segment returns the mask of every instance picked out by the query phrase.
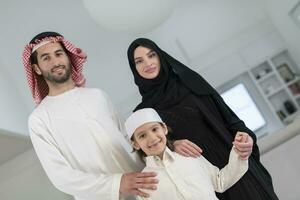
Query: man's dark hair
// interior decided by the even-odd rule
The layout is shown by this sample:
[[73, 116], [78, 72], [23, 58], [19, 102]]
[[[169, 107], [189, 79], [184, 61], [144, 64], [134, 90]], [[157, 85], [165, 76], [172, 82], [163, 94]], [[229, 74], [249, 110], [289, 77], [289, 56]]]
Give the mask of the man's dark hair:
[[[35, 36], [30, 42], [32, 44], [36, 43], [36, 40], [41, 40], [46, 37], [51, 37], [62, 36], [62, 35], [56, 32], [51, 32], [47, 31], [49, 32], [43, 32]], [[30, 57], [30, 61], [31, 65], [36, 64], [38, 64], [37, 53], [35, 50], [31, 55]], [[62, 46], [64, 51], [67, 52], [63, 44]]]
[[[35, 51], [31, 54], [30, 59], [30, 61], [31, 65], [36, 64], [38, 64], [37, 53], [37, 51]], [[62, 47], [64, 52], [67, 53], [68, 56], [68, 52], [64, 45], [60, 42], [60, 43]]]
[[40, 40], [46, 37], [53, 37], [60, 36], [64, 37], [62, 35], [56, 32], [51, 32], [47, 31], [49, 32], [43, 32], [35, 36], [30, 42], [32, 44], [36, 43], [36, 40]]

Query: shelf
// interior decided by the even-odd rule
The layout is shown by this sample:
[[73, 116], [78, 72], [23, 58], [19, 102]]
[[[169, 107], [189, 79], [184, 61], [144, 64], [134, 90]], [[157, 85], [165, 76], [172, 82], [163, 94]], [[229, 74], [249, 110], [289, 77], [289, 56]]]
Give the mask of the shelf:
[[274, 96], [276, 94], [284, 90], [284, 87], [283, 86], [279, 88], [266, 95], [268, 97]]
[[281, 82], [278, 77], [277, 77], [275, 73], [269, 75], [265, 77], [264, 78], [264, 79], [259, 82], [257, 82], [259, 86], [262, 90], [266, 96], [268, 96], [272, 94], [279, 89], [283, 88], [282, 80]]
[[299, 107], [300, 105], [300, 100], [299, 96], [300, 98], [300, 94], [297, 98], [296, 96], [296, 102], [298, 105]]
[[294, 97], [300, 95], [300, 82], [299, 78], [296, 78], [296, 80], [294, 80], [289, 83], [288, 82], [288, 87], [294, 98], [296, 98]]
[[291, 85], [295, 83], [300, 80], [299, 76], [298, 78], [297, 76], [296, 78], [286, 83], [286, 85], [290, 86]]
[[294, 120], [296, 116], [300, 115], [300, 111], [297, 111], [293, 113], [294, 114], [289, 115], [285, 118], [283, 119], [283, 123], [287, 125], [288, 124], [292, 122], [294, 121], [292, 120]]
[[271, 65], [267, 62], [269, 61], [266, 61], [264, 62], [251, 70], [252, 75], [253, 75], [256, 80], [257, 81], [258, 81], [265, 78], [265, 77], [271, 73], [274, 73], [274, 70], [273, 70]]
[[260, 83], [264, 81], [273, 76], [275, 76], [275, 75], [274, 71], [270, 71], [272, 72], [269, 72], [265, 75], [263, 76], [259, 79], [257, 79], [257, 82]]
[[[252, 75], [254, 82], [260, 90], [265, 99], [273, 111], [274, 115], [285, 125], [292, 121], [296, 115], [300, 115], [300, 78], [295, 74], [300, 74], [300, 70], [290, 55], [287, 49], [283, 49], [283, 50], [265, 59], [265, 61], [253, 68], [249, 71]], [[289, 114], [290, 111], [293, 114]]]

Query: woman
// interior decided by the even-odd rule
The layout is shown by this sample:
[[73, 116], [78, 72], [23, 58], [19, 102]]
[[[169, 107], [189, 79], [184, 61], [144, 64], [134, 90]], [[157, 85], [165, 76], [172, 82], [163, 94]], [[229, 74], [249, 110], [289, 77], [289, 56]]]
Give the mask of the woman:
[[[172, 134], [169, 135], [170, 139], [174, 141], [175, 151], [186, 156], [198, 156], [201, 151], [199, 147], [203, 150], [203, 155], [214, 165], [222, 169], [227, 163], [233, 140], [238, 132], [246, 133], [250, 136], [245, 147], [240, 150], [245, 159], [251, 154], [249, 158], [249, 171], [234, 186], [228, 189], [225, 193], [217, 194], [219, 199], [236, 200], [273, 200], [278, 198], [274, 192], [271, 177], [267, 171], [260, 162], [259, 151], [256, 142], [256, 135], [249, 129], [245, 125], [225, 103], [221, 97], [214, 88], [207, 83], [201, 76], [178, 61], [159, 48], [153, 41], [143, 38], [139, 38], [132, 42], [128, 49], [127, 53], [130, 66], [133, 73], [135, 82], [142, 96], [142, 101], [134, 110], [150, 107], [156, 109], [162, 118], [172, 129]], [[253, 142], [253, 150], [251, 147]]]

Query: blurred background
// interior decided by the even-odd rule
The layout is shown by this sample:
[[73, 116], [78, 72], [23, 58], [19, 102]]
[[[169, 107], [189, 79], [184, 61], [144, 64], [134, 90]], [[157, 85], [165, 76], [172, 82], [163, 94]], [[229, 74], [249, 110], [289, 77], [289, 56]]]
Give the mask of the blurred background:
[[289, 200], [300, 199], [299, 175], [300, 164], [297, 160], [300, 142], [300, 53], [300, 0], [162, 0], [145, 1], [141, 0], [54, 0], [50, 1], [40, 0], [0, 0], [0, 7], [0, 96], [0, 200], [7, 200], [64, 200], [73, 198], [55, 189], [49, 181], [34, 153], [28, 134], [27, 119], [35, 106], [28, 87], [21, 57], [24, 47], [36, 34], [46, 31], [60, 32], [68, 40], [85, 51], [89, 57], [84, 69], [88, 87], [100, 88], [110, 95], [121, 116], [125, 118], [140, 101], [140, 97], [129, 68], [126, 51], [130, 43], [138, 37], [145, 37], [153, 40], [164, 50], [177, 59], [199, 73], [220, 92], [227, 103], [257, 135], [262, 155], [261, 159], [272, 175], [276, 191], [280, 199]]

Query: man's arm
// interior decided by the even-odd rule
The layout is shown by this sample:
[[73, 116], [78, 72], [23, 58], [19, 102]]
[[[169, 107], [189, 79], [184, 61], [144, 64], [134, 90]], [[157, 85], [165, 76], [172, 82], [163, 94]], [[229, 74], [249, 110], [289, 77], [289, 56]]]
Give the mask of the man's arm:
[[149, 194], [145, 193], [140, 189], [156, 190], [157, 186], [158, 180], [153, 178], [157, 175], [153, 172], [142, 172], [140, 173], [134, 172], [132, 173], [127, 173], [122, 176], [120, 187], [120, 193], [123, 194], [131, 194], [147, 198], [149, 197]]
[[55, 141], [49, 133], [47, 128], [42, 121], [37, 118], [31, 117], [29, 120], [29, 125], [31, 140], [38, 157], [46, 173], [53, 184], [60, 190], [68, 194], [79, 197], [89, 199], [119, 200], [119, 191], [122, 174], [107, 174], [103, 173], [99, 174], [93, 174], [82, 171], [74, 168], [65, 158], [60, 151]]
[[105, 99], [107, 103], [108, 109], [110, 113], [108, 114], [110, 114], [113, 121], [120, 131], [124, 136], [126, 138], [128, 138], [127, 135], [124, 125], [124, 122], [120, 117], [118, 113], [109, 96], [104, 92], [100, 90], [101, 92], [101, 96], [102, 94]]
[[108, 109], [108, 113], [111, 117], [113, 122], [118, 129], [120, 133], [121, 134], [117, 136], [123, 138], [119, 138], [122, 144], [131, 156], [135, 163], [137, 168], [136, 167], [137, 172], [138, 170], [142, 170], [145, 166], [145, 163], [142, 162], [140, 158], [137, 154], [136, 152], [132, 152], [133, 150], [133, 148], [128, 141], [129, 139], [124, 126], [124, 121], [120, 118], [118, 113], [113, 104], [109, 96], [104, 92], [100, 90], [100, 98], [104, 98]]
[[[120, 193], [122, 194], [129, 195], [127, 194], [137, 195], [143, 197], [147, 197], [150, 195], [140, 190], [142, 189], [146, 189], [155, 190], [158, 181], [159, 180], [155, 179], [156, 173], [150, 172], [134, 172], [132, 173], [126, 173], [122, 175], [120, 186]], [[105, 98], [109, 113], [108, 113], [111, 117], [115, 125], [122, 134], [122, 136], [120, 133], [120, 137], [124, 136], [123, 137], [128, 140], [129, 139], [126, 132], [124, 125], [124, 122], [120, 118], [109, 96], [104, 92], [100, 90], [100, 92], [101, 96]], [[140, 159], [138, 157], [135, 153], [133, 153], [132, 157], [136, 156], [135, 157], [134, 159], [138, 167], [138, 168], [142, 169], [144, 167], [144, 163], [141, 163]], [[132, 148], [129, 144], [129, 142], [126, 142], [126, 145], [130, 146], [129, 148], [133, 149]]]

